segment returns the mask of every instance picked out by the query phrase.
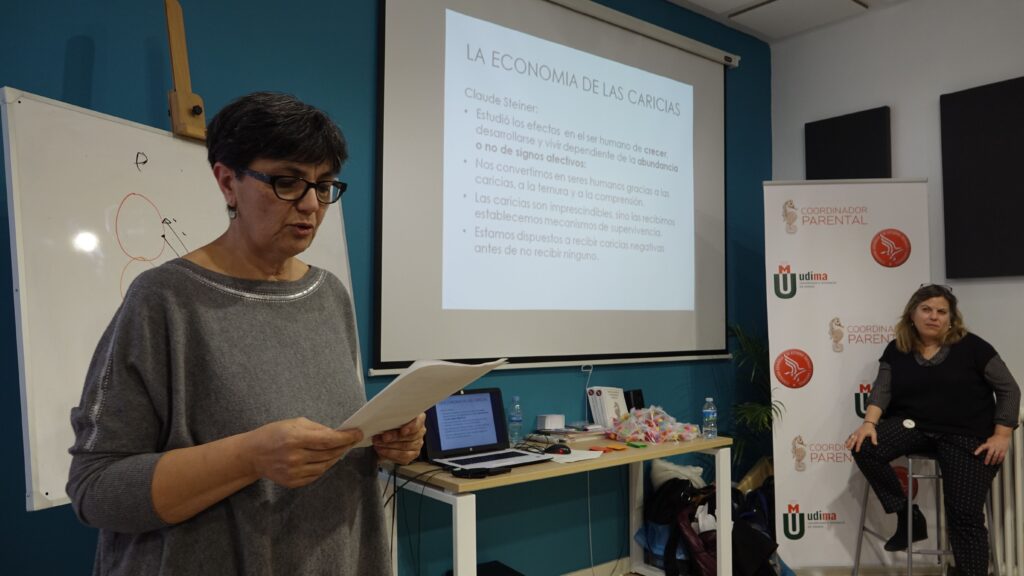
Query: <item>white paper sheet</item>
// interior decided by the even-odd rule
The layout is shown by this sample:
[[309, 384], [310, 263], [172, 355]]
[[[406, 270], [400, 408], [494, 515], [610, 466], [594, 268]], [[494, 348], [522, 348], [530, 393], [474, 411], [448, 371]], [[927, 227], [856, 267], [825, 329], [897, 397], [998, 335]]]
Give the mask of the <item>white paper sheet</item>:
[[415, 362], [344, 422], [338, 429], [360, 428], [365, 437], [356, 447], [371, 446], [373, 435], [400, 427], [445, 398], [455, 393], [495, 368], [507, 362], [507, 358], [473, 365], [432, 360]]
[[583, 450], [577, 450], [573, 449], [570, 454], [558, 455], [554, 456], [553, 461], [559, 463], [569, 463], [579, 461], [594, 459], [599, 457], [604, 453], [599, 451]]

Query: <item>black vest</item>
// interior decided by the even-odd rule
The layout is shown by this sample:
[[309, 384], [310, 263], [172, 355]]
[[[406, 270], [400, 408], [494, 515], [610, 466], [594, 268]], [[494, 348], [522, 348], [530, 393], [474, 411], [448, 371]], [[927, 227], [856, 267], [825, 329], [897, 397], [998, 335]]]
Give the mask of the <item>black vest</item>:
[[951, 433], [986, 438], [993, 433], [995, 409], [993, 390], [984, 377], [985, 367], [997, 353], [992, 346], [978, 336], [968, 333], [961, 341], [951, 346], [945, 359], [936, 365], [923, 366], [918, 363], [914, 352], [902, 353], [895, 347], [895, 340], [890, 342], [880, 360], [890, 365], [892, 377], [892, 398], [884, 415], [888, 418], [910, 418], [922, 431]]

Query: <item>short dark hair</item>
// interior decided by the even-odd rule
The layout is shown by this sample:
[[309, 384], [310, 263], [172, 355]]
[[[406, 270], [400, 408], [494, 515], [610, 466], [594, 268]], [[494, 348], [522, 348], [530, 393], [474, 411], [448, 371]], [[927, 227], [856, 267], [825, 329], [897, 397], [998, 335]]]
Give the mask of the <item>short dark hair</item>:
[[323, 112], [300, 101], [292, 95], [272, 92], [256, 92], [236, 99], [218, 112], [208, 125], [206, 141], [210, 166], [220, 162], [236, 171], [247, 168], [253, 161], [260, 158], [316, 164], [329, 163], [334, 173], [339, 172], [348, 155], [345, 139], [339, 127]]

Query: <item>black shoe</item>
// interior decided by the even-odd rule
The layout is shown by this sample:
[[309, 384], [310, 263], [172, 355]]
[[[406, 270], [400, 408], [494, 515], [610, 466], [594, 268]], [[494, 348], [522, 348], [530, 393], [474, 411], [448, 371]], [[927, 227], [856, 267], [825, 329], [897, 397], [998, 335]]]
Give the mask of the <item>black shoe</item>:
[[[898, 520], [896, 531], [892, 537], [885, 543], [884, 549], [888, 551], [899, 551], [906, 550], [908, 546], [906, 509], [897, 512]], [[927, 538], [927, 530], [925, 518], [916, 505], [913, 505], [913, 541], [917, 542]]]

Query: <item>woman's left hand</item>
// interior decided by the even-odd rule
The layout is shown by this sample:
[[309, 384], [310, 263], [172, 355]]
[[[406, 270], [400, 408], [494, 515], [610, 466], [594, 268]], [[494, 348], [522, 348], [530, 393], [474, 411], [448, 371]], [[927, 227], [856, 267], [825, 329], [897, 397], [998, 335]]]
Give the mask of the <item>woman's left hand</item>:
[[997, 431], [975, 450], [974, 455], [978, 455], [987, 451], [984, 463], [987, 465], [997, 465], [1002, 463], [1008, 451], [1010, 444], [1010, 434], [1001, 434], [1001, 431]]
[[373, 437], [374, 448], [381, 459], [391, 461], [403, 465], [410, 463], [419, 456], [426, 430], [425, 425], [425, 414], [421, 414], [400, 428], [384, 432]]

